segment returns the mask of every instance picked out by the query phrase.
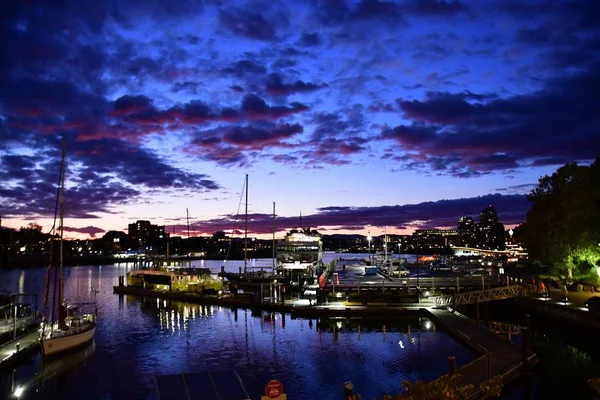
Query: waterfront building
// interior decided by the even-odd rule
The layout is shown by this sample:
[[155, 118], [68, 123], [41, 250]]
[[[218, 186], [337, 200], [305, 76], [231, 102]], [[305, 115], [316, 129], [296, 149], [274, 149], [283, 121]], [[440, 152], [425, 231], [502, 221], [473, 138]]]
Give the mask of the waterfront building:
[[166, 247], [169, 236], [165, 231], [165, 226], [152, 225], [149, 221], [138, 220], [134, 223], [128, 225], [128, 236], [131, 240], [132, 249], [143, 250], [151, 254], [164, 254], [166, 251]]
[[444, 249], [451, 245], [456, 245], [458, 237], [458, 230], [440, 229], [428, 229], [426, 230], [416, 230], [413, 234], [415, 249], [427, 249], [436, 252], [436, 250]]
[[128, 237], [126, 233], [121, 231], [116, 231], [108, 231], [99, 241], [98, 249], [105, 252], [109, 254], [116, 253], [128, 250], [129, 242]]

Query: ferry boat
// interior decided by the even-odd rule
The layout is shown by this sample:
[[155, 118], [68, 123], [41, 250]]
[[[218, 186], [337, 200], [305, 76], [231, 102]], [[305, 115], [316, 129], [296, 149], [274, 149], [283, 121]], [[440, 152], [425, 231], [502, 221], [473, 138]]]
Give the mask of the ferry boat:
[[282, 275], [290, 281], [290, 284], [301, 286], [306, 279], [315, 278], [317, 272], [323, 265], [322, 235], [318, 231], [307, 228], [305, 229], [294, 229], [287, 233], [284, 239], [279, 241], [276, 248], [277, 252], [277, 257], [278, 269]]

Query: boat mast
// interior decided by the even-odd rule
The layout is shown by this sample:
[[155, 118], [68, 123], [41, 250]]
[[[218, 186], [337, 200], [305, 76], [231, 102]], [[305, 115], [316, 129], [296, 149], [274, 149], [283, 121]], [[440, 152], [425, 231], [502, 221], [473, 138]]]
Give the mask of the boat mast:
[[386, 264], [388, 259], [387, 250], [387, 226], [384, 231], [384, 258]]
[[248, 174], [246, 174], [245, 179], [245, 186], [246, 192], [245, 197], [246, 195], [245, 202], [245, 224], [244, 245], [244, 274], [248, 273], [247, 272], [247, 242], [248, 220]]
[[63, 135], [62, 145], [61, 168], [60, 174], [59, 201], [60, 210], [59, 229], [60, 240], [59, 249], [59, 277], [58, 300], [58, 307], [62, 306], [64, 285], [63, 278], [64, 253], [63, 250], [64, 222], [64, 187], [65, 181], [66, 159], [66, 139]]
[[[190, 236], [190, 232], [189, 215], [189, 211], [186, 207], [187, 226], [187, 233], [188, 243], [189, 241]], [[189, 243], [188, 244], [189, 246]]]
[[276, 257], [275, 250], [275, 206], [275, 202], [273, 202], [273, 219], [272, 230], [273, 242], [272, 247], [273, 259], [272, 264], [273, 262], [272, 271], [274, 274], [276, 267], [275, 255]]

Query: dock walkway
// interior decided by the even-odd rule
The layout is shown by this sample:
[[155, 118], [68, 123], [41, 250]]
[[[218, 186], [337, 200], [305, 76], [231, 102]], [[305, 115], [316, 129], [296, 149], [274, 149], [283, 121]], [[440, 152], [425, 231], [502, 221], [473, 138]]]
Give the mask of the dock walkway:
[[[514, 373], [519, 371], [523, 366], [523, 348], [510, 342], [476, 322], [456, 312], [446, 309], [429, 308], [429, 312], [439, 324], [478, 354], [480, 358], [456, 371], [463, 375], [463, 383], [477, 384], [495, 376], [503, 376], [505, 382], [511, 380]], [[535, 353], [527, 352], [528, 362], [535, 362]]]
[[7, 368], [9, 368], [16, 363], [23, 357], [36, 351], [39, 350], [39, 332], [35, 329], [34, 331], [20, 337], [13, 341], [7, 343], [0, 346], [0, 370]]

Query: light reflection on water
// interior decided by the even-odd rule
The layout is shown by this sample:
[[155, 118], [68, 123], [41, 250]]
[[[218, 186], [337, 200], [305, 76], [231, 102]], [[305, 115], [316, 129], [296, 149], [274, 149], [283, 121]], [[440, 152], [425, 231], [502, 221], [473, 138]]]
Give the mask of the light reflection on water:
[[[42, 363], [39, 356], [15, 371], [0, 378], [0, 398], [7, 398], [17, 385], [30, 384], [23, 392], [22, 399], [156, 399], [152, 377], [156, 375], [228, 369], [236, 368], [253, 399], [259, 399], [268, 380], [280, 379], [290, 399], [338, 399], [342, 397], [344, 381], [352, 381], [356, 392], [369, 399], [398, 391], [403, 380], [431, 379], [446, 371], [448, 354], [456, 356], [459, 365], [470, 361], [474, 356], [426, 319], [406, 318], [385, 321], [333, 319], [317, 320], [291, 319], [289, 315], [265, 313], [255, 314], [249, 311], [174, 302], [161, 299], [114, 295], [111, 287], [132, 267], [106, 265], [101, 268], [84, 266], [68, 268], [65, 290], [68, 297], [83, 297], [93, 288], [99, 290], [97, 297], [100, 313], [93, 357], [84, 351], [80, 357], [73, 355], [68, 362]], [[42, 293], [44, 268], [37, 269], [0, 271], [0, 282], [8, 289]], [[207, 261], [208, 266], [216, 272], [222, 263]]]

